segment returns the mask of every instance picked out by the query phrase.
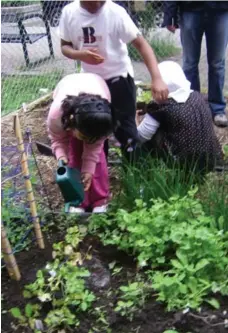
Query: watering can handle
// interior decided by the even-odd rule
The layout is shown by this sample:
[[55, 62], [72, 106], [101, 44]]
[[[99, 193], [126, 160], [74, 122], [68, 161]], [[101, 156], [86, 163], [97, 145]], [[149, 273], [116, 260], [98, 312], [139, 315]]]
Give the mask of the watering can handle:
[[62, 159], [59, 159], [58, 162], [58, 168], [66, 166], [66, 165]]

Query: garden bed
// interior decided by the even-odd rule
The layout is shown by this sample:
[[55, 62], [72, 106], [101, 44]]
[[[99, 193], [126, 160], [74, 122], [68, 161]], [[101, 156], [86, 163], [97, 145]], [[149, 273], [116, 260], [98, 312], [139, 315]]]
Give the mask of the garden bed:
[[[199, 312], [187, 309], [167, 312], [165, 303], [157, 301], [157, 293], [154, 289], [141, 307], [131, 304], [130, 311], [126, 311], [126, 316], [115, 310], [120, 299], [120, 287], [133, 283], [143, 284], [147, 268], [139, 269], [136, 259], [137, 255], [133, 257], [122, 251], [115, 246], [104, 246], [97, 237], [86, 232], [85, 237], [80, 246], [80, 252], [83, 258], [89, 253], [90, 259], [83, 261], [82, 266], [89, 270], [92, 275], [100, 277], [101, 282], [103, 271], [108, 277], [108, 283], [103, 287], [98, 288], [92, 283], [88, 285], [88, 289], [95, 294], [95, 299], [88, 311], [79, 313], [78, 318], [80, 322], [80, 326], [74, 329], [62, 328], [51, 331], [58, 333], [93, 333], [97, 332], [102, 333], [161, 333], [165, 332], [174, 333], [227, 333], [228, 316], [227, 311], [228, 298], [216, 294], [210, 295], [215, 301], [215, 310], [204, 302]], [[17, 307], [22, 311], [29, 301], [23, 298], [23, 292], [25, 285], [35, 282], [37, 270], [44, 268], [48, 261], [52, 261], [52, 244], [64, 240], [69, 221], [63, 217], [60, 224], [58, 218], [48, 215], [46, 219], [48, 230], [44, 231], [46, 248], [41, 250], [33, 243], [28, 250], [15, 254], [21, 271], [22, 279], [19, 283], [9, 279], [6, 270], [2, 269], [2, 333], [27, 333], [34, 332], [28, 327], [18, 327], [18, 321], [14, 319], [8, 311], [12, 308]], [[63, 209], [63, 202], [54, 179], [56, 161], [53, 157], [41, 156], [34, 145], [35, 159], [39, 168], [39, 172], [36, 177], [41, 177], [41, 183], [35, 183], [35, 196], [40, 204], [40, 209], [45, 211], [47, 203], [40, 199], [48, 197], [55, 216]], [[20, 112], [21, 123], [24, 131], [29, 128], [31, 132], [33, 141], [37, 140], [46, 144], [50, 144], [46, 131], [46, 121], [50, 103], [50, 99], [37, 106], [32, 110], [26, 113]], [[2, 118], [2, 146], [5, 150], [2, 159], [5, 164], [16, 167], [18, 162], [18, 156], [6, 147], [15, 147], [16, 141], [13, 131], [13, 114]], [[228, 144], [228, 130], [216, 128], [216, 132], [222, 145]], [[115, 168], [110, 168], [110, 175], [113, 181], [117, 177]], [[142, 295], [138, 295], [136, 289], [135, 305]], [[77, 225], [77, 221], [71, 218], [70, 224]], [[18, 226], [23, 224], [22, 219], [18, 221]], [[42, 320], [47, 313], [42, 313]], [[124, 228], [123, 235], [128, 234]], [[120, 200], [119, 205], [124, 205]], [[131, 318], [129, 321], [129, 313]]]
[[[223, 325], [224, 319], [228, 319], [227, 308], [228, 298], [219, 299], [221, 306], [219, 310], [214, 310], [207, 307], [203, 306], [200, 313], [191, 312], [184, 314], [180, 311], [176, 312], [166, 312], [165, 307], [162, 303], [157, 302], [154, 297], [148, 299], [144, 308], [136, 313], [132, 321], [127, 320], [116, 313], [114, 309], [118, 300], [115, 294], [119, 287], [134, 279], [137, 273], [137, 268], [133, 258], [128, 256], [122, 252], [116, 250], [115, 247], [103, 247], [99, 241], [95, 238], [86, 238], [84, 245], [81, 246], [81, 251], [85, 253], [92, 247], [90, 252], [94, 259], [98, 259], [110, 274], [110, 283], [104, 288], [97, 289], [92, 287], [92, 289], [96, 296], [94, 307], [105, 310], [107, 323], [103, 329], [101, 324], [100, 332], [92, 329], [98, 325], [97, 320], [93, 319], [93, 312], [91, 309], [90, 314], [80, 315], [80, 328], [72, 330], [54, 331], [55, 332], [70, 332], [85, 333], [94, 332], [105, 333], [109, 332], [116, 333], [128, 333], [132, 332], [145, 333], [162, 333], [168, 330], [175, 330], [181, 333], [226, 333], [227, 331]], [[23, 309], [27, 302], [22, 295], [25, 284], [32, 283], [35, 279], [37, 270], [43, 268], [52, 257], [52, 243], [64, 239], [64, 233], [60, 232], [49, 233], [49, 240], [46, 239], [46, 250], [40, 250], [34, 245], [28, 252], [24, 252], [17, 255], [17, 259], [22, 275], [22, 281], [18, 283], [9, 279], [4, 269], [2, 273], [2, 293], [3, 297], [2, 306], [2, 333], [31, 333], [31, 329], [23, 327], [15, 329], [15, 321], [12, 327], [12, 316], [8, 313], [4, 313], [9, 309], [15, 307]], [[116, 267], [111, 270], [108, 266], [116, 261]], [[93, 270], [93, 262], [91, 259], [91, 265], [86, 265]], [[205, 321], [211, 322], [207, 325]]]

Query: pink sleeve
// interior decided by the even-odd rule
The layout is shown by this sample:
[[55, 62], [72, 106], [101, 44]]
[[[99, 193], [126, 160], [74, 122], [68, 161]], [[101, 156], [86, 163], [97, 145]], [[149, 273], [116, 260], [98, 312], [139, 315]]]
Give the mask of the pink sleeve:
[[82, 173], [87, 173], [94, 174], [95, 172], [96, 165], [99, 161], [101, 152], [103, 148], [104, 141], [105, 139], [103, 138], [99, 140], [92, 144], [88, 144], [84, 142], [83, 152], [82, 157]]
[[53, 113], [56, 115], [57, 111], [52, 109], [52, 105], [47, 120], [48, 133], [49, 137], [51, 140], [51, 144], [52, 150], [58, 160], [61, 156], [67, 158], [68, 156], [69, 136], [69, 134], [65, 131], [62, 128], [61, 122], [61, 118], [59, 117], [53, 117]]

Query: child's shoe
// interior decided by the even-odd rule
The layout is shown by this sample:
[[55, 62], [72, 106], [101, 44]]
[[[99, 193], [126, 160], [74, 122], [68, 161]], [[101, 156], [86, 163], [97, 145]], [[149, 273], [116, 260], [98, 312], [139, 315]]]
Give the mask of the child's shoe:
[[71, 206], [69, 210], [69, 213], [74, 213], [81, 214], [85, 213], [85, 209], [84, 208]]
[[108, 205], [104, 205], [100, 206], [94, 207], [92, 212], [95, 213], [106, 213], [107, 211]]

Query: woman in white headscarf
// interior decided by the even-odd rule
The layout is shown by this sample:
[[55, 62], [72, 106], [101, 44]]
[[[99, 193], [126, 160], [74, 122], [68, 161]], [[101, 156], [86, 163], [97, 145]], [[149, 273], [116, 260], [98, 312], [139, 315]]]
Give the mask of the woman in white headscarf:
[[146, 114], [141, 123], [137, 125], [139, 137], [143, 147], [155, 154], [159, 156], [171, 156], [172, 159], [178, 160], [191, 168], [194, 166], [201, 171], [209, 171], [213, 169], [217, 161], [222, 159], [222, 151], [214, 131], [211, 113], [209, 107], [200, 93], [190, 90], [190, 83], [186, 78], [184, 73], [179, 65], [172, 61], [164, 61], [158, 65], [163, 81], [168, 85], [169, 94], [167, 102], [163, 104], [159, 104], [154, 101], [150, 102], [147, 107]]

